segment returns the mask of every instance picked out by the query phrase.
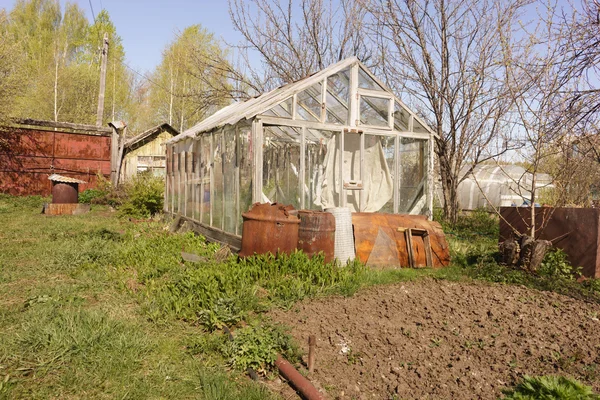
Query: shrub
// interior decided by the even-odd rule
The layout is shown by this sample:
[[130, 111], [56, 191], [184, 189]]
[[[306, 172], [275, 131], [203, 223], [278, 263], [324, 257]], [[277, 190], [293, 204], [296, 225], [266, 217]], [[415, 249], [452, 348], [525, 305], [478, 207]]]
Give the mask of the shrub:
[[163, 208], [164, 196], [164, 179], [153, 176], [148, 173], [141, 173], [124, 184], [122, 188], [122, 202], [119, 208], [119, 215], [139, 218], [147, 218], [161, 212]]
[[571, 265], [567, 259], [567, 255], [562, 249], [557, 249], [548, 252], [545, 256], [543, 261], [538, 270], [539, 275], [553, 278], [569, 280], [573, 280], [580, 275], [581, 268], [576, 268]]
[[539, 399], [554, 400], [599, 400], [600, 396], [594, 394], [591, 387], [584, 385], [573, 379], [560, 376], [553, 376], [531, 377], [525, 376], [522, 381], [514, 389], [510, 390], [504, 391], [506, 400], [535, 400]]

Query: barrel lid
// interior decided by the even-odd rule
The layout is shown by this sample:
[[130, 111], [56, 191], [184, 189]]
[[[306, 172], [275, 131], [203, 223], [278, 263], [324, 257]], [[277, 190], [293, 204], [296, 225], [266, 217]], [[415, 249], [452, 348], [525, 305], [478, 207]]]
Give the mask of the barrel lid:
[[297, 212], [292, 205], [285, 205], [278, 203], [254, 203], [250, 210], [242, 214], [243, 218], [262, 220], [277, 221], [281, 221], [294, 223], [299, 222], [299, 218], [297, 216]]

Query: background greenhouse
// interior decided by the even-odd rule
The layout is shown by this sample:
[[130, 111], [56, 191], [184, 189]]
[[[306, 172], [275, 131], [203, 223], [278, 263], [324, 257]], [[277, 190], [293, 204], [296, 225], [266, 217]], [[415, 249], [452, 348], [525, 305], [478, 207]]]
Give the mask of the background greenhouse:
[[227, 106], [205, 120], [167, 142], [167, 183], [165, 211], [183, 216], [213, 230], [239, 236], [242, 230], [242, 215], [254, 202], [278, 202], [292, 205], [298, 209], [321, 210], [330, 207], [349, 207], [352, 211], [421, 214], [431, 216], [432, 202], [433, 132], [355, 57], [335, 64], [311, 76], [246, 101]]

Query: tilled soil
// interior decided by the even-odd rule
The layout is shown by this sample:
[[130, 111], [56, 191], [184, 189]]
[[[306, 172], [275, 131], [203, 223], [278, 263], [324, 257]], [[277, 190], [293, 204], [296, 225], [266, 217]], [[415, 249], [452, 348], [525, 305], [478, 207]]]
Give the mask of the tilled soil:
[[593, 387], [597, 393], [600, 388], [600, 305], [588, 303], [553, 293], [512, 286], [461, 283], [431, 280], [376, 287], [361, 292], [352, 297], [333, 297], [298, 303], [289, 311], [277, 310], [270, 313], [273, 320], [291, 327], [291, 333], [303, 347], [304, 355], [308, 352], [308, 335], [313, 334], [317, 336], [316, 369], [307, 377], [330, 398], [355, 399], [498, 399], [502, 394], [501, 389], [512, 386], [521, 376], [557, 374], [571, 376]]

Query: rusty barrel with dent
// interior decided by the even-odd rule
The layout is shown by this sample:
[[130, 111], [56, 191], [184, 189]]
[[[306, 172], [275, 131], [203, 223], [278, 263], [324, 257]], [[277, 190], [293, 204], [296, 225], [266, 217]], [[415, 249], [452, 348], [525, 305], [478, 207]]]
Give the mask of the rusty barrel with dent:
[[335, 236], [335, 218], [332, 213], [308, 210], [299, 210], [298, 215], [300, 219], [298, 238], [298, 248], [311, 257], [323, 251], [325, 258], [325, 262], [328, 263], [334, 260]]
[[295, 250], [298, 242], [299, 220], [297, 213], [293, 206], [276, 203], [255, 203], [249, 211], [242, 214], [243, 218], [242, 241], [239, 256], [244, 257], [250, 256], [254, 254], [263, 254], [269, 252], [273, 254], [282, 253], [290, 254]]

